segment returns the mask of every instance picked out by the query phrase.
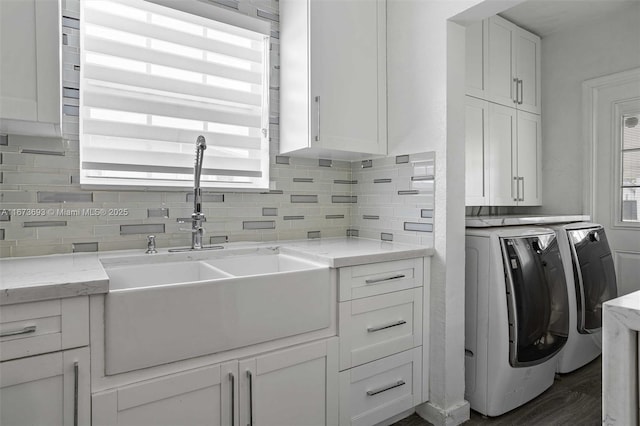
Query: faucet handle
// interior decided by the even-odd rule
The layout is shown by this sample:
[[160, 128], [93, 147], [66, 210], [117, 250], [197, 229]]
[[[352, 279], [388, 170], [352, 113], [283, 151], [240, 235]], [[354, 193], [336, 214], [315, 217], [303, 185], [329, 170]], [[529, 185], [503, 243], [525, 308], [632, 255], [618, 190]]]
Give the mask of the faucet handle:
[[150, 235], [148, 236], [147, 249], [146, 254], [153, 254], [157, 253], [156, 246], [155, 237], [154, 235]]

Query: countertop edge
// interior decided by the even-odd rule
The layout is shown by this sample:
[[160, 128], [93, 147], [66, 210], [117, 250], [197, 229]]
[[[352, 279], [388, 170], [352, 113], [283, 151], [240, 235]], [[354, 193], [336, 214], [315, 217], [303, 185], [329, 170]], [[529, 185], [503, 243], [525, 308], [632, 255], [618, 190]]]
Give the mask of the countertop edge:
[[86, 296], [94, 294], [106, 294], [109, 290], [109, 280], [106, 278], [86, 281], [82, 281], [63, 283], [50, 283], [25, 287], [3, 289], [0, 293], [0, 306], [22, 303], [34, 302], [72, 297], [81, 296]]

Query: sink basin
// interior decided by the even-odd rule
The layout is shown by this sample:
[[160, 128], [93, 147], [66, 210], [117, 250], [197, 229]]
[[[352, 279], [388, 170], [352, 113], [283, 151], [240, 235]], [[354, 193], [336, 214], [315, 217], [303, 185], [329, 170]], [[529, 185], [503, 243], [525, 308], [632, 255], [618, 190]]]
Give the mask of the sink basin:
[[255, 255], [241, 255], [207, 261], [205, 263], [235, 276], [244, 276], [268, 274], [284, 272], [299, 271], [309, 268], [309, 262], [292, 256], [283, 254], [263, 255]]
[[185, 262], [178, 262], [143, 264], [123, 266], [107, 267], [106, 270], [110, 280], [110, 290], [117, 290], [131, 288], [139, 288], [160, 285], [211, 280], [230, 277], [232, 275], [216, 269], [202, 262], [192, 261]]
[[111, 375], [224, 351], [322, 329], [330, 326], [331, 281], [329, 267], [292, 256], [253, 250], [249, 253], [218, 255], [212, 259], [195, 260], [183, 254], [160, 255], [167, 258], [141, 259], [128, 259], [103, 261], [107, 274], [110, 278], [110, 291], [105, 297], [105, 374]]

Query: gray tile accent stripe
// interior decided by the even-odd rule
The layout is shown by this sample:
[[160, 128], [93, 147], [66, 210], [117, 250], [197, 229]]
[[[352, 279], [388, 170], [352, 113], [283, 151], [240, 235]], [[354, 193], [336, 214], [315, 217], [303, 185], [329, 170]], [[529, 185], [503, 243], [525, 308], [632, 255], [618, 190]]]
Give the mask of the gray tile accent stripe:
[[314, 181], [314, 179], [312, 178], [293, 178], [293, 182], [306, 183], [313, 183]]
[[276, 208], [271, 208], [263, 207], [262, 210], [262, 216], [277, 216], [278, 214], [278, 209]]
[[276, 227], [275, 222], [274, 220], [270, 220], [268, 221], [243, 221], [243, 229], [246, 230], [269, 229], [275, 229]]
[[284, 193], [284, 191], [282, 190], [270, 190], [268, 191], [259, 193], [265, 195], [266, 194], [279, 195]]
[[270, 32], [272, 38], [279, 39], [279, 31], [273, 31], [272, 29], [271, 34]]
[[318, 203], [318, 195], [291, 195], [290, 198], [291, 203]]
[[0, 240], [5, 240], [5, 229], [0, 229]]
[[7, 146], [8, 146], [8, 135], [6, 134], [0, 134], [0, 145]]
[[358, 237], [359, 235], [359, 231], [356, 229], [347, 229], [346, 232], [346, 236], [349, 237]]
[[[279, 117], [277, 116], [270, 116], [269, 119], [269, 124], [278, 125], [279, 125]], [[277, 69], [279, 69], [279, 66], [273, 66]]]
[[361, 167], [364, 168], [371, 168], [373, 165], [372, 160], [363, 160], [361, 163]]
[[399, 190], [398, 193], [398, 195], [414, 195], [419, 194], [419, 190]]
[[431, 175], [426, 175], [428, 176], [412, 176], [411, 179], [413, 181], [427, 181], [434, 180], [435, 178], [435, 177]]
[[79, 116], [79, 108], [78, 106], [70, 105], [63, 105], [63, 112], [65, 115], [72, 116]]
[[308, 231], [307, 234], [307, 238], [310, 239], [316, 239], [321, 238], [321, 231]]
[[363, 215], [362, 218], [366, 220], [378, 220], [381, 218], [377, 215]]
[[383, 233], [385, 232], [381, 233], [381, 240], [384, 241], [393, 241], [393, 234], [391, 233]]
[[239, 2], [234, 0], [210, 0], [214, 3], [215, 3], [234, 9], [238, 10], [239, 6]]
[[333, 165], [333, 164], [332, 160], [328, 159], [319, 159], [318, 162], [319, 167], [332, 167]]
[[276, 156], [275, 159], [275, 163], [278, 164], [289, 165], [290, 163], [290, 157], [286, 156]]
[[37, 203], [80, 203], [87, 202], [85, 203], [93, 202], [93, 192], [52, 192], [39, 191], [37, 194]]
[[304, 220], [305, 217], [302, 215], [292, 215], [290, 216], [283, 216], [283, 219], [286, 220]]
[[[214, 193], [202, 193], [202, 201], [205, 202], [224, 202], [224, 194]], [[193, 203], [194, 199], [194, 194], [192, 193], [187, 193], [186, 196], [186, 202], [191, 203]]]
[[357, 196], [349, 196], [333, 195], [332, 198], [332, 203], [357, 203]]
[[167, 208], [150, 208], [152, 209], [147, 209], [147, 217], [150, 218], [154, 217], [155, 218], [169, 218], [169, 209]]
[[421, 209], [421, 217], [424, 218], [433, 218], [433, 209]]
[[404, 230], [407, 231], [428, 232], [432, 232], [433, 230], [433, 224], [427, 223], [405, 222], [404, 223]]
[[120, 225], [120, 235], [145, 234], [150, 234], [165, 233], [165, 224], [132, 224], [130, 225]]
[[87, 243], [72, 243], [72, 251], [73, 253], [84, 252], [95, 252], [99, 251], [99, 246], [98, 242], [89, 242]]
[[215, 245], [213, 244], [218, 244], [227, 243], [229, 240], [228, 236], [224, 235], [222, 236], [211, 236], [210, 239], [210, 244]]
[[27, 154], [35, 154], [44, 155], [61, 156], [65, 156], [65, 152], [63, 151], [50, 151], [46, 150], [28, 149], [21, 149], [20, 153]]
[[[190, 217], [177, 217], [176, 220], [177, 223], [192, 223], [192, 218]], [[205, 217], [201, 219], [203, 222], [207, 222], [207, 218]]]
[[63, 97], [75, 99], [79, 99], [79, 89], [67, 87], [63, 87]]
[[410, 157], [409, 155], [398, 155], [400, 156], [396, 156], [396, 164], [400, 164], [409, 163]]
[[62, 26], [70, 28], [79, 30], [80, 28], [80, 23], [79, 19], [63, 16], [62, 19]]
[[354, 185], [358, 184], [358, 181], [356, 180], [343, 180], [337, 179], [332, 182], [335, 184], [343, 184]]
[[373, 182], [374, 184], [383, 183], [392, 183], [392, 179], [388, 178], [385, 178], [381, 179], [374, 179]]
[[345, 217], [345, 215], [341, 214], [337, 214], [333, 215], [327, 215], [326, 214], [325, 219], [344, 219]]
[[23, 227], [27, 228], [38, 227], [52, 227], [67, 226], [67, 221], [28, 221], [30, 222], [25, 222], [23, 223]]
[[279, 15], [259, 9], [257, 9], [257, 16], [271, 20], [277, 22], [279, 22]]

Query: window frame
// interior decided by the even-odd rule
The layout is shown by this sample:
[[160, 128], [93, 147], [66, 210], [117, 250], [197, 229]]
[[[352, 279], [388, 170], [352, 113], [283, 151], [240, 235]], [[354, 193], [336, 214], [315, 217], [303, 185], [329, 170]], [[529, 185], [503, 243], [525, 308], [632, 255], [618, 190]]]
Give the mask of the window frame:
[[[623, 136], [624, 116], [631, 114], [636, 114], [640, 113], [638, 106], [640, 103], [640, 99], [629, 99], [624, 101], [615, 103], [614, 108], [614, 116], [612, 122], [612, 127], [613, 141], [615, 141], [615, 147], [612, 153], [612, 167], [615, 187], [612, 193], [612, 209], [611, 213], [613, 220], [612, 227], [622, 229], [626, 228], [631, 229], [636, 229], [640, 228], [640, 220], [636, 221], [626, 221], [622, 220], [623, 182]], [[640, 183], [638, 189], [640, 192]]]

